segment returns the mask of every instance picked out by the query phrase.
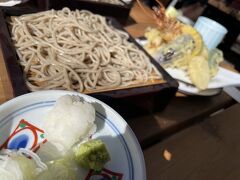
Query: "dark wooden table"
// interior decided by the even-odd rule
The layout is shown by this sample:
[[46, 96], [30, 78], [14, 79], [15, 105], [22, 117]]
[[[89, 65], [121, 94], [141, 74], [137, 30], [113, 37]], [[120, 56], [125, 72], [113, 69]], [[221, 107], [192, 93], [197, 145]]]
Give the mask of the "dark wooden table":
[[128, 123], [135, 133], [143, 149], [148, 147], [168, 136], [189, 126], [195, 123], [203, 121], [203, 119], [218, 111], [224, 110], [224, 109], [229, 107], [236, 103], [235, 101], [223, 92], [218, 95], [211, 97], [182, 97], [176, 96], [170, 103], [165, 110], [161, 112], [157, 112], [143, 116], [133, 119], [127, 119]]
[[[240, 113], [240, 106], [230, 97], [222, 91], [219, 95], [208, 97], [185, 96], [179, 93], [172, 100], [165, 110], [161, 112], [157, 112], [132, 119], [127, 119], [128, 123], [135, 133], [143, 149], [146, 163], [147, 173], [148, 180], [165, 180], [202, 179], [240, 179], [238, 168], [240, 164], [240, 158], [235, 159], [240, 148], [239, 137], [240, 122], [236, 114]], [[147, 26], [155, 26], [154, 21], [148, 18], [140, 11], [136, 4], [131, 12], [131, 16], [137, 23], [126, 28], [135, 38], [143, 35], [144, 31]], [[163, 153], [166, 149], [171, 154], [172, 158], [168, 161], [164, 158]]]
[[[166, 137], [186, 127], [203, 120], [203, 118], [210, 116], [211, 114], [228, 107], [236, 103], [233, 99], [223, 92], [222, 91], [219, 95], [208, 97], [186, 96], [179, 93], [172, 100], [165, 110], [161, 112], [157, 112], [136, 118], [127, 120], [129, 124], [135, 133], [143, 149], [148, 147]], [[125, 28], [131, 35], [135, 37], [139, 37], [143, 35], [145, 30], [148, 26], [152, 27], [156, 26], [154, 20], [145, 15], [142, 11], [136, 3], [130, 14], [132, 18], [137, 22], [134, 24]], [[151, 9], [146, 9], [149, 11]]]
[[[240, 179], [240, 173], [239, 169], [240, 165], [240, 123], [238, 115], [240, 112], [240, 105], [237, 104], [210, 118], [205, 119], [204, 121], [181, 131], [145, 150], [144, 153], [147, 170], [147, 175], [149, 180], [224, 180], [235, 180]], [[163, 155], [166, 150], [171, 154], [171, 159], [166, 159], [167, 156]]]
[[[222, 91], [219, 95], [208, 97], [196, 97], [185, 96], [179, 93], [171, 101], [165, 110], [161, 112], [156, 112], [135, 118], [126, 119], [132, 129], [135, 133], [144, 151], [147, 170], [147, 175], [149, 180], [160, 179], [233, 179], [239, 179], [239, 170], [240, 160], [238, 157], [239, 132], [240, 121], [235, 117], [230, 116], [231, 113], [237, 115], [240, 111], [239, 105], [232, 106], [237, 103]], [[135, 37], [142, 36], [146, 27], [151, 26], [155, 26], [154, 21], [144, 15], [136, 4], [131, 11], [131, 16], [137, 23], [125, 28]], [[0, 52], [0, 104], [14, 97], [11, 85], [4, 61]], [[162, 153], [165, 148], [172, 154], [172, 160], [168, 162], [163, 158]], [[222, 118], [221, 114], [215, 117], [208, 119], [212, 114], [220, 111], [224, 111], [221, 113], [226, 113], [228, 118]], [[224, 176], [220, 178], [219, 172], [224, 172]], [[215, 131], [215, 126], [218, 129]], [[225, 160], [227, 163], [223, 164]], [[228, 110], [224, 109], [231, 108]]]

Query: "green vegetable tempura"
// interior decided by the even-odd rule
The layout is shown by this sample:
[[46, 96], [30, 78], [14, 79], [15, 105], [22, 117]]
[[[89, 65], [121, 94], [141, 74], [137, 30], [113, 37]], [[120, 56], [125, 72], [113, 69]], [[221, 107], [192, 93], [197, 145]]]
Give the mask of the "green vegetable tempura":
[[106, 147], [104, 143], [100, 140], [91, 140], [89, 141], [84, 143], [80, 145], [78, 149], [75, 150], [75, 159], [79, 165], [83, 167], [84, 168], [92, 169], [96, 171], [97, 171], [101, 170], [106, 163], [110, 160], [110, 157]]

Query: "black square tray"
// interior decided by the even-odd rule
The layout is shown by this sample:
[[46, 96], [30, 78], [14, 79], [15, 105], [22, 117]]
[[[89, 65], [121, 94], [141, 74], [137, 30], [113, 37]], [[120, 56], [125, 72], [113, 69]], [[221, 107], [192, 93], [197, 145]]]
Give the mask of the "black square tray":
[[[157, 84], [139, 87], [124, 89], [108, 91], [90, 94], [92, 96], [96, 97], [110, 105], [120, 113], [126, 117], [139, 115], [151, 111], [158, 111], [164, 109], [170, 100], [175, 94], [177, 90], [178, 86], [177, 81], [170, 76], [144, 49], [130, 36], [129, 41], [134, 43], [149, 57], [151, 61], [157, 68], [164, 78], [164, 82]], [[12, 42], [7, 20], [8, 16], [18, 16], [23, 14], [27, 14], [37, 12], [36, 9], [22, 8], [2, 8], [0, 11], [0, 43], [2, 48], [3, 56], [8, 72], [12, 85], [15, 96], [21, 95], [30, 92], [26, 85], [24, 80], [22, 68], [18, 62], [18, 58], [14, 46]], [[113, 18], [108, 18], [108, 22], [115, 27], [124, 31], [123, 27]]]
[[128, 4], [124, 3], [124, 5], [118, 5], [106, 3], [97, 2], [85, 0], [49, 0], [49, 8], [55, 9], [58, 10], [63, 8], [64, 7], [68, 7], [72, 10], [79, 9], [85, 9], [97, 14], [99, 14], [105, 16], [110, 16], [115, 18], [122, 24], [126, 24], [129, 17], [129, 14], [132, 7], [134, 1], [133, 0]]

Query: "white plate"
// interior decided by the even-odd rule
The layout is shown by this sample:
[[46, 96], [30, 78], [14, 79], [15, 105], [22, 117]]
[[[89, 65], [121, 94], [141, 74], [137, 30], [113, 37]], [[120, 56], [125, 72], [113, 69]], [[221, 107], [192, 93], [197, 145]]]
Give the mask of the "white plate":
[[209, 89], [201, 91], [200, 91], [195, 87], [192, 85], [179, 81], [178, 80], [179, 85], [178, 89], [180, 93], [181, 92], [187, 95], [191, 95], [204, 96], [213, 96], [219, 94], [222, 90], [221, 88], [213, 89]]
[[[179, 80], [179, 88], [178, 86], [179, 91], [185, 94], [192, 95], [208, 96], [212, 96], [217, 94], [221, 92], [222, 88], [232, 86], [240, 86], [240, 74], [231, 71], [221, 67], [219, 67], [219, 70], [216, 76], [210, 80], [209, 84], [207, 89], [203, 91], [199, 91], [196, 87], [194, 87], [191, 81], [187, 75], [186, 72], [180, 69], [172, 68], [166, 68], [165, 70], [174, 78], [178, 80]], [[147, 43], [147, 39], [141, 40], [143, 39], [136, 39], [137, 42], [142, 46], [143, 46]]]
[[4, 6], [9, 7], [14, 6], [21, 3], [23, 1], [19, 0], [9, 0], [11, 1], [4, 2], [0, 2], [0, 6]]
[[[96, 115], [97, 131], [93, 136], [93, 138], [100, 138], [105, 142], [110, 153], [111, 161], [106, 164], [105, 169], [100, 173], [108, 174], [111, 179], [114, 176], [124, 180], [146, 180], [146, 173], [143, 155], [141, 148], [133, 132], [121, 116], [111, 108], [102, 102], [92, 97], [74, 92], [55, 90], [51, 90], [47, 91], [42, 91], [26, 94], [13, 99], [0, 106], [0, 143], [1, 145], [8, 140], [8, 142], [4, 144], [5, 147], [10, 148], [18, 147], [36, 148], [37, 144], [45, 141], [43, 131], [41, 131], [42, 121], [43, 116], [51, 109], [58, 98], [66, 94], [72, 94], [81, 96], [85, 100], [93, 104], [96, 110]], [[101, 179], [99, 175], [94, 175], [90, 178], [92, 172], [86, 172], [87, 179]]]
[[[219, 67], [219, 70], [216, 76], [210, 80], [209, 84], [207, 89], [214, 89], [226, 87], [231, 86], [240, 86], [240, 76], [239, 74], [226, 69], [221, 67]], [[190, 84], [191, 84], [191, 81], [187, 75], [186, 72], [180, 69], [172, 68], [166, 68], [166, 71], [174, 78]]]

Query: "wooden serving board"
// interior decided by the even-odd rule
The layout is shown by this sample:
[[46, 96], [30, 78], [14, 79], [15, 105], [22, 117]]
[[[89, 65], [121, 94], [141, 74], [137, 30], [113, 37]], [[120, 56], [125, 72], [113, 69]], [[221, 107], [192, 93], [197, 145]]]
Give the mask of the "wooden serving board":
[[0, 104], [1, 104], [6, 101], [12, 98], [13, 98], [13, 91], [9, 76], [8, 75], [8, 74], [5, 63], [3, 59], [2, 51], [1, 49], [1, 45], [0, 48]]
[[[0, 39], [3, 49], [3, 57], [5, 61], [12, 85], [13, 89], [13, 92], [15, 96], [30, 92], [26, 85], [23, 75], [23, 71], [18, 63], [18, 58], [16, 54], [16, 51], [12, 43], [10, 35], [9, 28], [7, 23], [7, 19], [11, 16], [18, 16], [23, 14], [27, 14], [37, 12], [36, 10], [30, 9], [26, 10], [17, 8], [13, 9], [3, 9], [0, 13], [0, 21], [2, 25], [0, 28]], [[142, 51], [148, 56], [151, 62], [157, 69], [160, 73], [164, 79], [156, 80], [150, 80], [145, 83], [140, 83], [124, 87], [104, 89], [93, 91], [85, 91], [82, 93], [91, 94], [95, 94], [100, 93], [109, 96], [120, 97], [124, 97], [134, 95], [150, 93], [160, 91], [164, 89], [173, 89], [176, 93], [178, 85], [177, 81], [172, 78], [155, 60], [153, 60], [151, 56], [147, 54], [145, 50], [130, 36], [128, 41], [132, 42]], [[108, 18], [108, 22], [113, 26], [118, 29], [122, 30], [126, 32], [123, 28], [117, 21], [112, 18]], [[169, 98], [171, 98], [175, 93], [172, 94], [173, 91], [169, 91]]]

